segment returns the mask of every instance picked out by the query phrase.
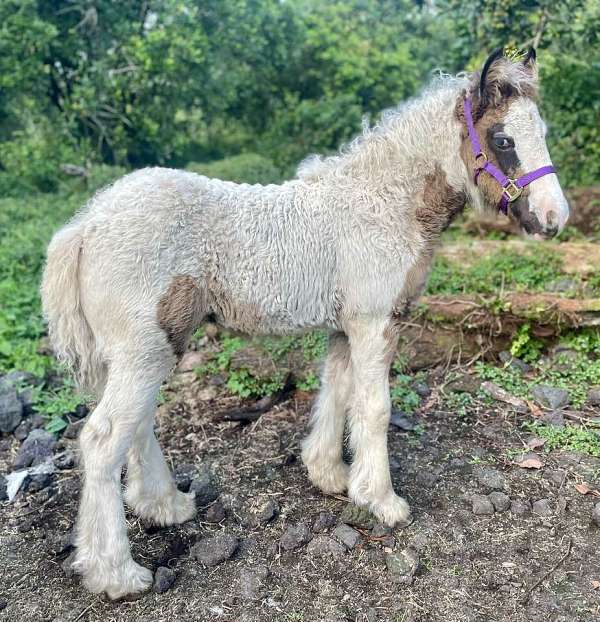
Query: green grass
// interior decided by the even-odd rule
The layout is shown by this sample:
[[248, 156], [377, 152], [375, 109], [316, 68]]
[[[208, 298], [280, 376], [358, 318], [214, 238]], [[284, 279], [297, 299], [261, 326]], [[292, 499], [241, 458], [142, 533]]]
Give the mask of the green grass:
[[437, 258], [434, 264], [427, 288], [427, 294], [450, 295], [474, 293], [490, 294], [502, 291], [544, 291], [549, 284], [565, 276], [561, 269], [561, 258], [548, 247], [537, 247], [535, 253], [518, 253], [514, 251], [499, 251], [482, 259], [473, 265], [464, 267], [441, 257]]
[[551, 426], [534, 422], [524, 424], [525, 429], [546, 441], [544, 445], [544, 451], [550, 451], [556, 449], [574, 451], [587, 454], [596, 457], [600, 457], [600, 427], [592, 425], [588, 427], [568, 424], [563, 427]]

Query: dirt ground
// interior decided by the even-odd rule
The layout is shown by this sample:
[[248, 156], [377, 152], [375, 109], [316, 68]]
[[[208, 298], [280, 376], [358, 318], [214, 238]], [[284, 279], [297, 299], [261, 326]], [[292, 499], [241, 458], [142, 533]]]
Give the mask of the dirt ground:
[[[175, 376], [157, 418], [157, 434], [173, 469], [192, 462], [198, 469], [208, 466], [215, 475], [226, 517], [218, 524], [206, 522], [206, 508], [193, 520], [178, 527], [158, 528], [145, 525], [127, 513], [134, 558], [151, 569], [166, 565], [175, 571], [175, 584], [165, 593], [148, 592], [133, 600], [116, 602], [86, 592], [64, 562], [70, 552], [69, 535], [76, 515], [79, 481], [77, 468], [59, 470], [52, 485], [36, 493], [21, 492], [13, 504], [0, 503], [0, 620], [33, 622], [190, 621], [372, 622], [376, 620], [399, 622], [589, 622], [600, 619], [600, 588], [600, 529], [592, 524], [592, 510], [597, 498], [577, 492], [576, 483], [598, 481], [600, 460], [570, 452], [540, 453], [545, 467], [531, 470], [516, 466], [510, 457], [528, 440], [518, 425], [524, 417], [502, 407], [472, 411], [465, 416], [439, 410], [433, 399], [416, 417], [417, 430], [406, 432], [392, 425], [389, 438], [394, 487], [411, 503], [415, 522], [393, 531], [393, 539], [355, 525], [362, 539], [352, 548], [338, 547], [329, 551], [307, 543], [294, 550], [284, 550], [279, 540], [288, 527], [304, 522], [311, 530], [319, 514], [329, 510], [338, 520], [348, 502], [324, 494], [310, 485], [298, 453], [314, 394], [297, 392], [249, 425], [219, 421], [219, 414], [239, 404], [220, 389], [201, 388], [193, 373]], [[241, 542], [233, 557], [209, 569], [190, 555], [190, 549], [197, 540], [214, 533], [234, 534]], [[510, 497], [512, 508], [486, 515], [474, 514], [472, 495], [487, 495], [494, 488]], [[419, 563], [414, 576], [395, 573], [390, 560], [405, 550]], [[279, 513], [268, 523], [248, 520], [249, 512], [269, 500], [277, 501]], [[19, 443], [9, 436], [1, 440], [1, 471], [7, 473]], [[544, 517], [532, 512], [529, 503], [546, 499]], [[76, 447], [76, 440], [61, 438], [57, 451]], [[261, 568], [260, 581], [247, 580], [257, 568]], [[328, 542], [334, 525], [317, 537]]]

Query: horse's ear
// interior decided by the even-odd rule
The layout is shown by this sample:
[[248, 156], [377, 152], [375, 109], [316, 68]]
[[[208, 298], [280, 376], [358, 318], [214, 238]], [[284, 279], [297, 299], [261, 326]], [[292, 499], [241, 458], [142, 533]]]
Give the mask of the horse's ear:
[[531, 47], [530, 47], [522, 62], [525, 67], [532, 68], [535, 64], [537, 55], [536, 52], [535, 48]]
[[481, 99], [485, 101], [486, 97], [486, 87], [488, 84], [488, 76], [493, 65], [498, 60], [503, 57], [503, 48], [496, 48], [487, 59], [483, 67], [481, 74], [479, 87], [479, 91]]

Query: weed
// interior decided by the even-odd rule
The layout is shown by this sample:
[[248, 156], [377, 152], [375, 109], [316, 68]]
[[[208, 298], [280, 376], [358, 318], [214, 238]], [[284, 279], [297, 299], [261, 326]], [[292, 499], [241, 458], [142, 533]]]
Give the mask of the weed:
[[525, 323], [518, 328], [517, 333], [511, 344], [510, 352], [513, 356], [518, 357], [527, 362], [533, 362], [538, 360], [541, 354], [544, 345], [542, 341], [534, 337], [530, 333], [531, 327], [529, 323]]
[[596, 457], [600, 457], [600, 435], [597, 429], [591, 429], [587, 427], [568, 424], [562, 427], [547, 425], [536, 422], [526, 422], [523, 427], [535, 435], [545, 439], [544, 450], [549, 451], [557, 449], [569, 450], [587, 454]]
[[411, 386], [414, 380], [413, 377], [403, 374], [399, 374], [392, 380], [391, 393], [391, 398], [393, 406], [407, 413], [411, 413], [419, 407], [421, 401], [419, 396]]
[[443, 401], [443, 406], [446, 410], [455, 412], [458, 417], [462, 419], [467, 418], [474, 407], [476, 403], [475, 399], [470, 393], [452, 392], [445, 395]]
[[303, 355], [306, 361], [311, 361], [323, 358], [327, 351], [328, 334], [324, 331], [312, 331], [303, 336], [300, 340], [300, 344], [303, 352]]
[[303, 379], [297, 382], [297, 388], [303, 391], [313, 391], [319, 388], [320, 383], [317, 375], [312, 371], [308, 371], [305, 375]]
[[230, 371], [226, 385], [230, 392], [243, 398], [254, 397], [261, 397], [273, 394], [283, 388], [284, 375], [283, 372], [276, 372], [272, 377], [262, 378], [255, 376], [251, 371], [246, 368], [242, 368]]
[[76, 394], [71, 383], [66, 383], [64, 386], [55, 390], [45, 391], [38, 387], [33, 388], [34, 410], [44, 416], [47, 420], [45, 427], [49, 432], [58, 432], [67, 427], [67, 422], [64, 418], [64, 415], [75, 412], [77, 408], [83, 401], [82, 396]]

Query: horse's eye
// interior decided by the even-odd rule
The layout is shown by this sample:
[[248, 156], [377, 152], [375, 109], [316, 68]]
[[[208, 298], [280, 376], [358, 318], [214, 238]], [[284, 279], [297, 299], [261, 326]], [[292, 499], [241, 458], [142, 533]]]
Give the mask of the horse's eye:
[[509, 137], [504, 134], [498, 133], [493, 136], [493, 140], [496, 147], [502, 150], [509, 150], [514, 149], [514, 143], [513, 139]]

